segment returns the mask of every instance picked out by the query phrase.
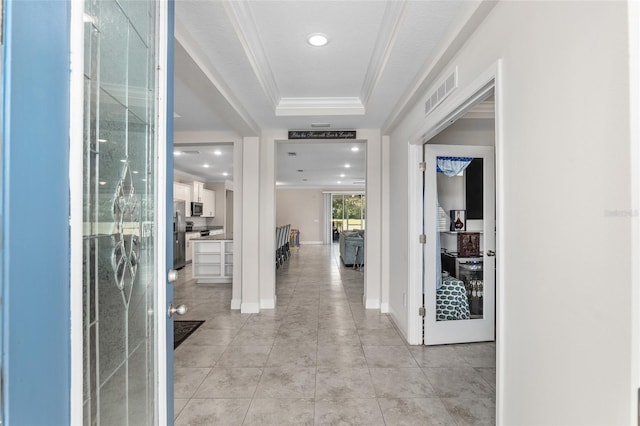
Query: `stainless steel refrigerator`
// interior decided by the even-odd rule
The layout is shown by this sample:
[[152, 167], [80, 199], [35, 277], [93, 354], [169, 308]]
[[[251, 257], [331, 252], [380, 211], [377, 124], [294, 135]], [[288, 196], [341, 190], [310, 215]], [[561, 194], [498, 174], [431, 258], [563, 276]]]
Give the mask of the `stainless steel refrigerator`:
[[173, 228], [173, 269], [178, 269], [185, 266], [185, 249], [186, 233], [185, 213], [186, 203], [183, 201], [174, 201]]

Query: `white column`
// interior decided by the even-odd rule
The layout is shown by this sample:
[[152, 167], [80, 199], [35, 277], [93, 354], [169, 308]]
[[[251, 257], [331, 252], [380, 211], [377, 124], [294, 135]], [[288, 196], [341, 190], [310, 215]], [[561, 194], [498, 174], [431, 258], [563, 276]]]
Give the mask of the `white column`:
[[381, 150], [381, 248], [380, 252], [381, 258], [381, 312], [385, 313], [389, 313], [390, 272], [390, 212], [389, 194], [390, 152], [390, 140], [389, 136], [383, 136]]
[[364, 301], [366, 309], [379, 309], [381, 305], [381, 208], [382, 160], [381, 156], [382, 152], [381, 134], [379, 129], [372, 130], [358, 130], [358, 138], [367, 139], [366, 172], [366, 221], [365, 244], [365, 278]]
[[234, 165], [233, 179], [234, 185], [233, 210], [233, 227], [234, 249], [231, 309], [241, 309], [242, 295], [242, 262], [243, 227], [243, 140], [236, 139], [234, 142], [234, 155], [233, 159]]
[[261, 215], [260, 214], [260, 139], [256, 137], [243, 137], [242, 158], [242, 230], [241, 234], [242, 248], [241, 258], [242, 262], [241, 303], [240, 309], [242, 313], [258, 313], [260, 309], [260, 275], [259, 271], [260, 253], [260, 240], [259, 236]]
[[259, 267], [260, 279], [260, 309], [275, 309], [275, 228], [276, 224], [275, 181], [276, 160], [275, 155], [275, 135], [263, 134], [260, 143], [260, 203], [259, 210], [260, 230], [260, 263]]

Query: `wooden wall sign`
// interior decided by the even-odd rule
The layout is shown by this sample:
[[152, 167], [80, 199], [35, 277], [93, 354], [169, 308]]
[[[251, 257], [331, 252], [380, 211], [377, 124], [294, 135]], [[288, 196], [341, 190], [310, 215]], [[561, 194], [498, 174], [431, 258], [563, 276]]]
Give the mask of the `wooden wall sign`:
[[356, 139], [356, 130], [293, 130], [288, 132], [288, 139]]

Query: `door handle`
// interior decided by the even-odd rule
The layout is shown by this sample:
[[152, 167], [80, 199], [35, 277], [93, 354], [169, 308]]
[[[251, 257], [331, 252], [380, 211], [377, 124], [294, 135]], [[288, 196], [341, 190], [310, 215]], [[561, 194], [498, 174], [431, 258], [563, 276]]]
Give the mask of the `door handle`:
[[178, 271], [173, 269], [170, 269], [168, 272], [167, 278], [168, 282], [173, 283], [178, 280]]
[[487, 256], [491, 257], [495, 257], [496, 253], [493, 251], [492, 250], [488, 250], [487, 252]]
[[184, 304], [182, 305], [174, 306], [172, 303], [169, 308], [169, 313], [168, 311], [169, 318], [173, 318], [174, 314], [182, 316], [182, 315], [186, 314], [187, 310], [187, 308]]

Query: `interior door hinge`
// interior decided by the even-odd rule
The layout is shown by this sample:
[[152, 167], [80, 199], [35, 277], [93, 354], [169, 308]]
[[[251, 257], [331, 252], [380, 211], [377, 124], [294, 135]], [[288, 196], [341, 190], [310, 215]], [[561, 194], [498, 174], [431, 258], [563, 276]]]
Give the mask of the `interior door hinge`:
[[424, 234], [420, 234], [419, 237], [419, 243], [422, 244], [426, 244], [426, 235]]
[[421, 317], [425, 317], [426, 315], [425, 307], [423, 306], [419, 308], [419, 314]]
[[420, 162], [419, 164], [419, 168], [421, 172], [425, 172], [426, 170], [426, 162]]

